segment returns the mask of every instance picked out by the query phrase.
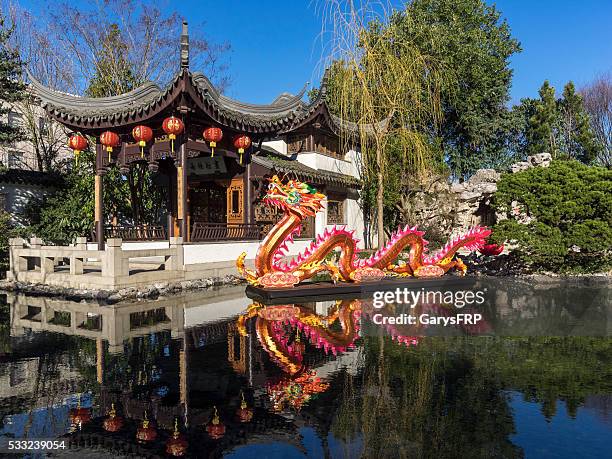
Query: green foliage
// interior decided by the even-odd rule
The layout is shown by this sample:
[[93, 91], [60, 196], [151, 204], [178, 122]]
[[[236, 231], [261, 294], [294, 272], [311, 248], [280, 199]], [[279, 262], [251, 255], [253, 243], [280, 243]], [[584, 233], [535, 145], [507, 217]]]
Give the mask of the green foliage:
[[[94, 216], [94, 191], [95, 157], [91, 151], [81, 152], [78, 166], [74, 166], [67, 176], [67, 187], [55, 196], [32, 204], [32, 231], [46, 241], [61, 244], [69, 243], [76, 237], [89, 235], [93, 226]], [[110, 222], [114, 216], [120, 224], [158, 224], [166, 201], [164, 192], [159, 185], [154, 183], [154, 176], [144, 164], [136, 164], [124, 175], [115, 167], [110, 169], [103, 178], [105, 224]], [[130, 91], [143, 82], [136, 79], [129, 62], [124, 57], [127, 47], [116, 24], [112, 25], [104, 38], [97, 56], [95, 73], [86, 91], [86, 95], [93, 97], [107, 97]], [[95, 139], [89, 139], [89, 145], [95, 145]], [[40, 216], [34, 211], [40, 209]]]
[[[3, 102], [0, 106], [0, 118], [4, 119], [7, 114], [11, 111], [11, 104], [24, 99], [25, 95], [23, 83], [20, 80], [22, 63], [19, 54], [7, 46], [10, 38], [13, 32], [13, 27], [7, 27], [5, 18], [0, 12], [0, 101]], [[0, 121], [0, 144], [5, 144], [20, 139], [23, 135], [22, 131], [17, 127], [9, 126], [5, 121]]]
[[511, 118], [506, 107], [512, 74], [509, 64], [510, 57], [521, 50], [519, 42], [511, 36], [510, 28], [497, 9], [481, 0], [416, 0], [407, 4], [405, 11], [396, 15], [394, 20], [406, 38], [417, 46], [421, 52], [435, 59], [449, 76], [441, 93], [444, 116], [440, 130], [431, 133], [440, 138], [441, 146], [447, 157], [449, 165], [454, 174], [461, 177], [474, 171], [479, 167], [495, 165], [505, 153], [505, 140], [512, 129]]
[[0, 272], [3, 273], [8, 270], [9, 266], [9, 262], [8, 247], [9, 238], [16, 236], [15, 231], [12, 224], [10, 220], [10, 216], [5, 210], [0, 210]]
[[79, 158], [79, 166], [72, 169], [66, 176], [66, 187], [41, 202], [32, 201], [30, 205], [31, 225], [31, 232], [42, 238], [46, 243], [64, 244], [72, 242], [76, 237], [89, 235], [93, 226], [94, 210], [94, 155], [89, 151], [83, 151]]
[[86, 90], [86, 95], [90, 97], [106, 97], [128, 92], [144, 82], [136, 80], [130, 64], [126, 58], [128, 49], [127, 44], [122, 40], [121, 33], [117, 24], [111, 24], [109, 29], [102, 41], [99, 52], [96, 56], [95, 67], [95, 72]]
[[544, 152], [550, 152], [553, 158], [566, 159], [575, 159], [587, 164], [592, 162], [598, 154], [600, 148], [596, 141], [595, 136], [590, 124], [590, 120], [584, 106], [582, 96], [576, 93], [575, 86], [571, 81], [566, 84], [561, 98], [556, 100], [555, 89], [546, 80], [539, 91], [540, 98], [535, 101], [535, 109], [526, 126], [526, 135], [528, 142], [527, 153], [531, 155]]
[[576, 161], [552, 161], [550, 168], [532, 168], [516, 174], [505, 174], [499, 182], [494, 204], [498, 212], [504, 213], [508, 218], [495, 225], [493, 236], [496, 241], [501, 242], [505, 240], [515, 241], [518, 245], [516, 251], [522, 261], [535, 269], [542, 269], [562, 272], [571, 271], [593, 272], [608, 269], [612, 263], [612, 170], [587, 166]]

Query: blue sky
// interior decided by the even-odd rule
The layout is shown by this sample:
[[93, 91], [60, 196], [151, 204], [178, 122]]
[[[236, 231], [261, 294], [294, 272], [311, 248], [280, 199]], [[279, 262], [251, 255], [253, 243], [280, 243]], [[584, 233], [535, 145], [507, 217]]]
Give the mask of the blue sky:
[[[320, 76], [321, 48], [321, 20], [316, 11], [318, 2], [309, 0], [280, 1], [276, 0], [244, 1], [235, 0], [213, 1], [192, 0], [174, 3], [190, 22], [206, 21], [206, 27], [211, 36], [230, 41], [232, 45], [231, 64], [232, 85], [227, 94], [249, 102], [265, 103], [273, 100], [277, 93], [284, 91], [297, 92], [306, 81], [317, 83]], [[494, 3], [508, 20], [514, 36], [520, 40], [524, 51], [513, 58], [514, 80], [511, 94], [513, 102], [518, 102], [521, 97], [535, 96], [544, 79], [549, 79], [559, 92], [570, 78], [579, 86], [591, 80], [596, 74], [612, 70], [612, 0], [500, 0]]]
[[[162, 0], [155, 4], [178, 9], [179, 13], [193, 25], [204, 23], [206, 35], [218, 42], [230, 41], [233, 49], [230, 56], [230, 75], [233, 82], [226, 94], [247, 102], [268, 103], [283, 91], [295, 93], [308, 81], [317, 86], [321, 73], [321, 20], [316, 10], [323, 0], [184, 0], [177, 2]], [[517, 102], [523, 97], [535, 97], [544, 79], [549, 79], [559, 92], [568, 80], [573, 80], [578, 87], [593, 79], [595, 75], [612, 70], [612, 0], [497, 0], [496, 4], [508, 21], [514, 36], [520, 40], [524, 51], [512, 59], [514, 78], [511, 94], [512, 102]], [[38, 0], [21, 0], [25, 7], [44, 4]]]

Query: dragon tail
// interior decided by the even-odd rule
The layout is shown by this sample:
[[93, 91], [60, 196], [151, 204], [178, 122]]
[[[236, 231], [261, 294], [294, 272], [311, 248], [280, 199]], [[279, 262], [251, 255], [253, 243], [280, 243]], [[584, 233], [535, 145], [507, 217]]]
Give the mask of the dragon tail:
[[443, 247], [432, 256], [424, 258], [424, 264], [427, 265], [442, 264], [450, 262], [459, 249], [464, 248], [470, 251], [475, 251], [484, 245], [487, 237], [491, 234], [491, 230], [486, 227], [475, 226], [466, 233], [453, 238]]
[[249, 284], [253, 285], [257, 285], [258, 282], [258, 278], [255, 272], [246, 268], [244, 261], [246, 257], [247, 253], [243, 251], [236, 261], [236, 266], [239, 273]]

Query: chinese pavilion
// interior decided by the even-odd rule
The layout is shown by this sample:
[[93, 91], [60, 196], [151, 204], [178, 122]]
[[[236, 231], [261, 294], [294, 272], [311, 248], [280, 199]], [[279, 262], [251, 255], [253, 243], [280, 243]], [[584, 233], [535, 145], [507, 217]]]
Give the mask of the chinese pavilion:
[[[352, 223], [357, 219], [358, 177], [354, 151], [342, 154], [340, 139], [342, 123], [330, 113], [326, 101], [325, 79], [315, 99], [306, 104], [302, 99], [306, 88], [296, 95], [283, 93], [267, 106], [245, 103], [223, 96], [204, 75], [190, 70], [187, 25], [184, 21], [181, 37], [180, 69], [165, 90], [152, 83], [147, 83], [127, 93], [112, 97], [92, 98], [75, 96], [51, 90], [31, 77], [33, 88], [48, 114], [75, 134], [71, 139], [71, 146], [79, 151], [84, 134], [96, 138], [95, 203], [95, 229], [92, 234], [101, 250], [104, 246], [104, 237], [119, 237], [125, 240], [165, 240], [178, 235], [187, 243], [221, 240], [245, 241], [258, 239], [277, 218], [273, 210], [262, 206], [258, 198], [267, 183], [265, 179], [275, 173], [299, 178], [325, 190], [329, 198], [327, 209], [320, 222], [308, 221], [302, 235], [309, 237], [328, 224]], [[141, 227], [111, 224], [112, 215], [105, 215], [103, 207], [104, 175], [114, 166], [125, 172], [138, 163], [145, 164], [156, 174], [155, 183], [168, 188], [167, 220], [154, 227]]]

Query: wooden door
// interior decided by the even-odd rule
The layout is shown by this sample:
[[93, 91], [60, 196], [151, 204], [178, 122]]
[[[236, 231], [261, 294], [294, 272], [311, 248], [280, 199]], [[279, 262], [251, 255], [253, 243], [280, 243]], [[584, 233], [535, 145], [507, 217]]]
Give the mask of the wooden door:
[[231, 181], [230, 185], [227, 189], [227, 223], [244, 223], [244, 203], [243, 182], [243, 178], [236, 178]]

